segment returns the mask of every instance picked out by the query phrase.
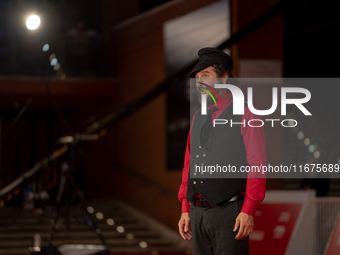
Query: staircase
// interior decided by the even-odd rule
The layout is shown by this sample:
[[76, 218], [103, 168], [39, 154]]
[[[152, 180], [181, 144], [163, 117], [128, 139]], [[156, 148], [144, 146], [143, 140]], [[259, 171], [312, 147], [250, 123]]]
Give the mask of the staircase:
[[[189, 242], [184, 242], [177, 233], [171, 230], [133, 208], [122, 202], [117, 200], [101, 201], [92, 202], [88, 210], [95, 219], [97, 225], [110, 248], [110, 254], [184, 254], [191, 251]], [[33, 212], [25, 211], [20, 207], [5, 207], [0, 209], [0, 254], [29, 254], [29, 247], [33, 247], [33, 238], [35, 234], [40, 234], [42, 248], [46, 243], [53, 212], [53, 208], [49, 207]], [[53, 239], [52, 245], [57, 246], [68, 244], [102, 244], [97, 234], [86, 225], [87, 217], [80, 207], [72, 206], [70, 209], [70, 230], [66, 232], [66, 222], [65, 218], [61, 218], [58, 222], [60, 226]], [[65, 211], [64, 207], [61, 211]]]

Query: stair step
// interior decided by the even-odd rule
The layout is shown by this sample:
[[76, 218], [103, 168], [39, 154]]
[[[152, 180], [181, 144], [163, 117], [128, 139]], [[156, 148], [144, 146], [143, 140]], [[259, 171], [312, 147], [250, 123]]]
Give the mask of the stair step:
[[[0, 232], [6, 231], [7, 233], [10, 232], [26, 231], [33, 230], [37, 232], [46, 231], [48, 231], [50, 227], [49, 225], [36, 225], [28, 226], [22, 225], [24, 226], [16, 225], [9, 225], [7, 226], [1, 226], [0, 228]], [[147, 226], [146, 225], [138, 224], [123, 224], [124, 231], [141, 230], [146, 230]], [[73, 223], [70, 228], [70, 231], [89, 230], [89, 226], [79, 223]], [[103, 230], [112, 231], [116, 231], [116, 229], [119, 225], [112, 226], [105, 224], [100, 224], [100, 228], [103, 232]], [[66, 229], [65, 225], [61, 225], [60, 230]]]
[[[132, 254], [159, 253], [182, 253], [184, 249], [177, 247], [176, 242], [149, 228], [148, 223], [139, 217], [135, 217], [133, 213], [130, 215], [124, 206], [121, 207], [114, 203], [91, 203], [95, 211], [92, 215], [98, 228], [101, 229], [102, 236], [110, 247], [110, 253]], [[24, 211], [22, 207], [6, 207], [0, 209], [0, 254], [27, 255], [33, 243], [34, 235], [38, 232], [41, 236], [42, 247], [45, 245], [49, 235], [51, 221], [55, 213], [55, 208], [49, 207], [40, 210], [30, 211]], [[85, 224], [86, 215], [80, 207], [71, 206], [69, 209], [70, 215], [69, 220], [70, 226], [70, 230], [66, 232], [66, 220], [65, 216], [67, 212], [66, 208], [62, 206], [59, 222], [59, 231], [54, 233], [52, 244], [56, 246], [67, 244], [94, 244], [103, 245], [98, 235]], [[96, 217], [96, 212], [100, 212], [105, 216], [101, 220]], [[115, 225], [109, 225], [106, 219], [112, 219]], [[123, 228], [117, 229], [120, 225]]]
[[[119, 239], [126, 238], [127, 233], [128, 234], [133, 234], [135, 238], [159, 238], [159, 236], [156, 232], [145, 230], [147, 231], [135, 231], [123, 233], [121, 233], [114, 231], [103, 231], [102, 233], [104, 237], [109, 238], [115, 238]], [[92, 231], [74, 231], [70, 232], [66, 232], [56, 233], [54, 238], [58, 239], [59, 238], [75, 238], [79, 237], [86, 238], [97, 238], [98, 236], [97, 234]], [[19, 240], [22, 239], [32, 239], [34, 235], [34, 234], [38, 233], [35, 231], [29, 231], [25, 232], [18, 232], [0, 233], [0, 240], [6, 239], [10, 240], [15, 239]], [[42, 237], [42, 238], [46, 238], [48, 234], [47, 232], [42, 232], [44, 233], [39, 232]]]
[[[22, 219], [39, 219], [40, 215], [29, 212], [20, 213], [15, 211], [11, 212], [5, 213], [4, 212], [0, 213], [1, 220], [4, 221], [12, 219], [15, 217]], [[124, 217], [126, 216], [126, 212], [122, 211], [112, 211], [107, 213], [101, 212], [104, 214], [105, 218], [120, 217]], [[75, 211], [71, 210], [71, 214], [75, 217], [82, 217], [86, 214], [82, 211]], [[44, 212], [43, 215], [44, 218], [52, 218], [54, 214], [55, 213], [48, 212]], [[62, 212], [62, 214], [64, 213], [66, 212]], [[93, 217], [95, 217], [94, 214]]]
[[[41, 219], [35, 218], [23, 218], [13, 219], [13, 217], [11, 218], [5, 219], [1, 218], [0, 221], [0, 226], [6, 224], [11, 225], [16, 224], [21, 225], [25, 225], [38, 224], [36, 223], [42, 224], [46, 224], [44, 225], [50, 224], [52, 217], [49, 218], [45, 217]], [[125, 217], [119, 216], [115, 217], [107, 217], [114, 220], [115, 224], [122, 223], [136, 223], [136, 221], [134, 218], [126, 216]], [[79, 222], [84, 220], [84, 217], [75, 217], [77, 218], [70, 217], [70, 221], [73, 222]], [[100, 220], [102, 221], [98, 221], [106, 224], [105, 220]]]
[[[135, 247], [110, 247], [110, 253], [113, 254], [149, 254], [166, 253], [170, 253], [172, 254], [179, 253], [183, 254], [181, 249], [180, 249], [173, 247], [163, 247], [153, 246], [149, 246], [145, 248]], [[22, 255], [27, 255], [29, 250], [27, 247], [8, 249], [9, 248], [2, 249], [0, 246], [0, 254]]]
[[[154, 246], [171, 246], [171, 243], [163, 240], [155, 239], [134, 239], [130, 240], [126, 239], [122, 239], [116, 240], [112, 239], [110, 240], [106, 240], [109, 246], [118, 247], [116, 246], [124, 247], [128, 247], [139, 246], [140, 242], [145, 242], [149, 245]], [[82, 238], [72, 239], [68, 239], [53, 239], [52, 244], [55, 246], [59, 246], [65, 244], [94, 244], [99, 245], [103, 244], [99, 238], [95, 239], [88, 239]], [[2, 249], [7, 248], [25, 247], [29, 247], [33, 245], [33, 240], [20, 240], [22, 241], [15, 240], [7, 241], [3, 240], [5, 241], [0, 241], [0, 246]], [[46, 241], [42, 240], [42, 246], [46, 246]]]

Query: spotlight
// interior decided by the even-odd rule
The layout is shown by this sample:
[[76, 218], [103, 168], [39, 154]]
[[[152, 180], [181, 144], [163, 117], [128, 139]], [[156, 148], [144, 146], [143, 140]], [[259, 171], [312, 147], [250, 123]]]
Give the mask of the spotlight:
[[112, 219], [107, 219], [107, 224], [113, 226], [114, 224], [114, 220]]
[[53, 67], [55, 71], [58, 71], [60, 68], [60, 64], [58, 63]]
[[87, 209], [88, 213], [93, 214], [94, 212], [94, 208], [90, 206], [88, 206]]
[[141, 241], [139, 244], [140, 247], [143, 248], [147, 248], [148, 245], [147, 244], [145, 241]]
[[97, 219], [102, 220], [104, 217], [103, 213], [99, 212], [97, 212], [96, 215]]
[[134, 239], [134, 235], [132, 233], [128, 233], [127, 235], [126, 233], [126, 239], [130, 240]]
[[310, 139], [309, 138], [305, 138], [304, 141], [305, 146], [308, 146], [310, 143]]
[[39, 17], [40, 16], [34, 15], [30, 15], [32, 16], [29, 16], [26, 22], [26, 25], [27, 29], [32, 30], [36, 30], [40, 25], [41, 21]]
[[45, 44], [42, 49], [44, 51], [42, 52], [47, 52], [49, 49], [49, 44]]
[[123, 226], [119, 226], [116, 228], [117, 232], [122, 233], [125, 231], [124, 227]]
[[49, 60], [52, 61], [52, 59], [56, 58], [56, 55], [55, 54], [51, 54], [49, 57]]
[[63, 72], [60, 76], [60, 80], [65, 80], [66, 78], [66, 74], [64, 73]]
[[55, 58], [53, 58], [50, 63], [51, 66], [55, 66], [58, 62], [59, 61]]
[[308, 148], [309, 152], [312, 153], [315, 151], [315, 146], [313, 145], [309, 145]]

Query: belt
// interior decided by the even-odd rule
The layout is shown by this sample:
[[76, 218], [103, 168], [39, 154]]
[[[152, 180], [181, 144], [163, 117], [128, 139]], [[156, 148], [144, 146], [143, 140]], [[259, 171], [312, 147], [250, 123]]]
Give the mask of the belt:
[[200, 207], [211, 207], [222, 204], [228, 202], [230, 202], [240, 200], [244, 200], [245, 194], [240, 194], [233, 196], [231, 199], [224, 201], [215, 205], [211, 205], [210, 203], [203, 199], [193, 196], [190, 200], [191, 203], [189, 204], [194, 205]]

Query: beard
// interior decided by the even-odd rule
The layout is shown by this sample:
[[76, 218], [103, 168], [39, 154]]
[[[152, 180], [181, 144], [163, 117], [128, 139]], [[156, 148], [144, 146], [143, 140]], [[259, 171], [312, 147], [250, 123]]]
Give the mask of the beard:
[[[210, 108], [214, 103], [215, 105], [215, 103], [212, 98], [208, 93], [207, 95], [207, 107]], [[197, 88], [196, 92], [199, 104], [201, 105], [201, 95], [200, 91], [202, 90], [198, 89]], [[218, 95], [219, 95], [221, 99], [223, 95], [224, 95], [225, 91], [225, 89], [220, 89], [218, 90], [217, 91]], [[218, 99], [219, 100], [217, 96], [216, 97], [215, 93], [211, 93], [217, 103]]]
[[[200, 78], [198, 81], [205, 83], [213, 87], [214, 87], [213, 84], [225, 84], [226, 82], [225, 78], [217, 77], [219, 78], [208, 78], [206, 81], [204, 78], [200, 80]], [[207, 87], [206, 88], [211, 92], [212, 96], [212, 98], [208, 93], [207, 96], [207, 107], [210, 108], [211, 106], [215, 104], [215, 103], [213, 99], [214, 98], [216, 102], [219, 100], [216, 94]], [[226, 89], [216, 89], [217, 94], [222, 98], [226, 91]], [[201, 105], [201, 95], [203, 94], [199, 93], [202, 91], [198, 88], [197, 87], [196, 92], [198, 99], [199, 104]], [[197, 80], [196, 81], [197, 83]]]

